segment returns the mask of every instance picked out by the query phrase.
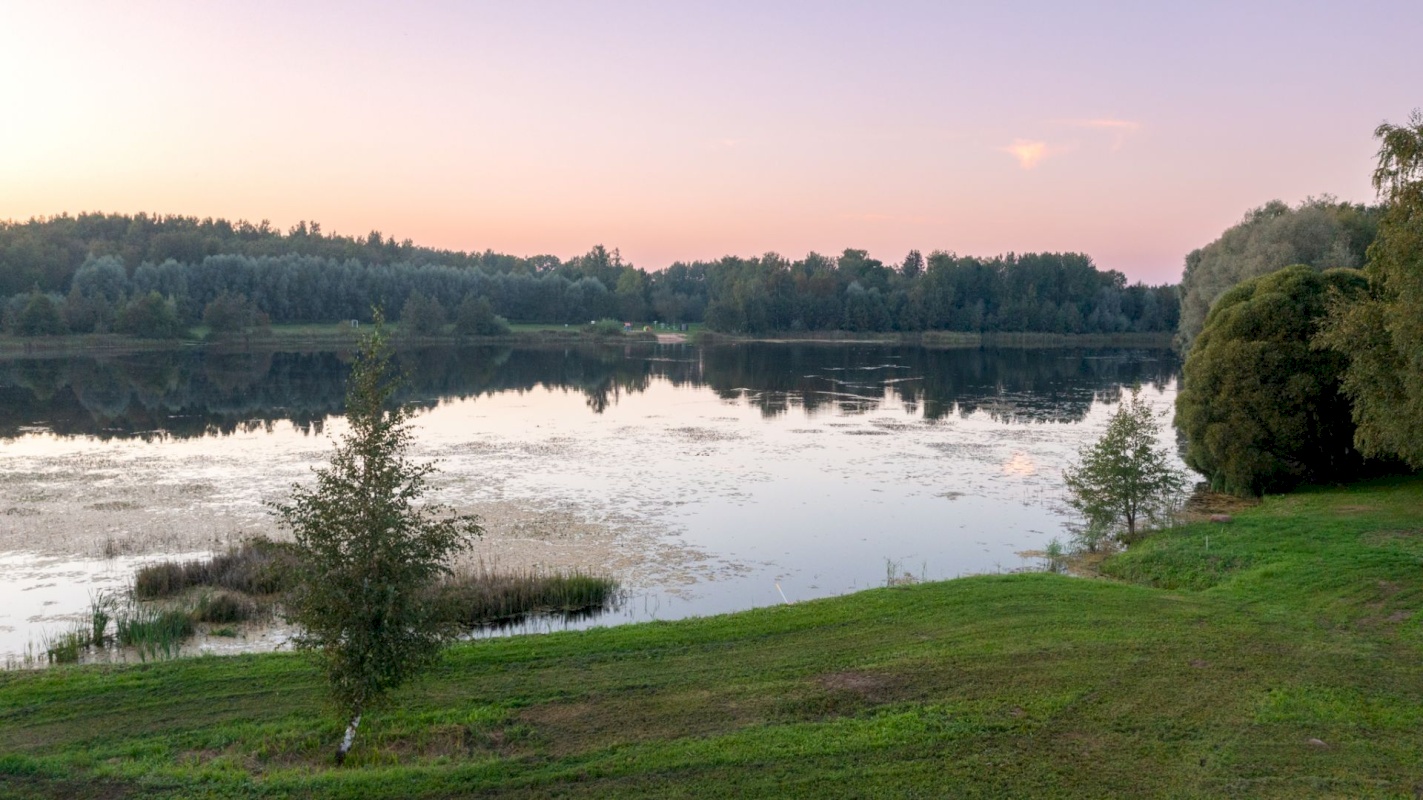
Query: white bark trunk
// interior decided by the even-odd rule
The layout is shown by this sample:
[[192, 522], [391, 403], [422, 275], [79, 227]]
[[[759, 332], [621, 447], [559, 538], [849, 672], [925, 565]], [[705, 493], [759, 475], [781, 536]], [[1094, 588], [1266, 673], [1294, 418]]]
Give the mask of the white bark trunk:
[[346, 755], [353, 745], [355, 735], [361, 719], [361, 714], [358, 713], [350, 722], [347, 727], [341, 744], [337, 751], [336, 762], [338, 766], [342, 764]]

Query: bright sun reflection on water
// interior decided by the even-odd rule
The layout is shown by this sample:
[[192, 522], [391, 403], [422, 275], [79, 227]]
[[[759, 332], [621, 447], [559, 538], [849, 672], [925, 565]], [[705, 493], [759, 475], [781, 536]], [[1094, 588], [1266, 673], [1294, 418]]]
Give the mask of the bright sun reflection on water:
[[1005, 475], [1018, 476], [1024, 477], [1034, 475], [1038, 469], [1031, 455], [1022, 451], [1016, 451], [1002, 465], [1001, 469]]

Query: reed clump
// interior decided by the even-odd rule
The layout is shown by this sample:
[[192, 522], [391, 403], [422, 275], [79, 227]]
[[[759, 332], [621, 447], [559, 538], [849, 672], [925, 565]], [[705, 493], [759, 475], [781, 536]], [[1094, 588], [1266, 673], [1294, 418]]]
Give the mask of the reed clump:
[[44, 647], [47, 663], [52, 664], [71, 664], [79, 662], [81, 653], [86, 652], [91, 644], [90, 633], [86, 627], [76, 624], [73, 629], [59, 634], [53, 638], [46, 636], [44, 640]]
[[133, 602], [119, 610], [115, 617], [115, 631], [114, 640], [118, 646], [134, 648], [141, 660], [177, 657], [185, 640], [193, 635], [195, 628], [192, 616], [187, 610], [175, 608], [158, 608]]
[[449, 622], [470, 628], [513, 622], [537, 614], [577, 616], [611, 607], [621, 598], [621, 587], [616, 579], [580, 571], [558, 572], [533, 569], [498, 571], [481, 563], [477, 568], [458, 571], [436, 585], [433, 590], [433, 600]]
[[134, 593], [139, 600], [150, 600], [171, 597], [197, 587], [219, 588], [256, 596], [279, 594], [290, 588], [294, 553], [292, 545], [263, 538], [254, 538], [208, 559], [179, 562], [169, 561], [152, 564], [140, 568], [135, 576]]
[[258, 616], [260, 612], [258, 604], [248, 597], [232, 592], [206, 592], [199, 596], [192, 612], [192, 617], [198, 622], [223, 624], [245, 622]]

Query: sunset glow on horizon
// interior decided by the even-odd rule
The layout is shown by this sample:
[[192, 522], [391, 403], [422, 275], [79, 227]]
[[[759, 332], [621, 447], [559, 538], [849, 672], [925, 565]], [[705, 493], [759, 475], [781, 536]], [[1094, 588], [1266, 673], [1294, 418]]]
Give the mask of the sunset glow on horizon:
[[1416, 44], [1423, 39], [1423, 7], [1415, 2], [1276, 4], [1004, 4], [766, 2], [701, 4], [634, 2], [191, 4], [175, 3], [10, 3], [0, 6], [0, 220], [94, 211], [268, 220], [280, 228], [315, 220], [328, 232], [361, 235], [373, 230], [433, 247], [571, 257], [601, 242], [641, 268], [774, 251], [791, 258], [856, 248], [893, 263], [911, 249], [989, 256], [1005, 252], [1079, 251], [1137, 281], [1178, 281], [1184, 256], [1264, 202], [1330, 194], [1354, 202], [1372, 201], [1373, 127], [1423, 104]]

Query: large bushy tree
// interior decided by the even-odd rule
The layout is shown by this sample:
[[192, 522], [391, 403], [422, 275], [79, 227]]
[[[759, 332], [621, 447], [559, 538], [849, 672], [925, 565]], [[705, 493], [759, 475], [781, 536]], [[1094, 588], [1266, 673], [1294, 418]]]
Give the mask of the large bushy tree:
[[37, 336], [56, 335], [65, 332], [65, 325], [61, 313], [61, 306], [56, 300], [35, 288], [26, 298], [15, 317], [14, 332], [22, 336]]
[[1360, 297], [1368, 286], [1362, 272], [1342, 269], [1319, 272], [1305, 265], [1295, 265], [1236, 285], [1214, 304], [1185, 362], [1182, 386], [1176, 402], [1176, 425], [1186, 437], [1186, 463], [1207, 477], [1214, 489], [1244, 495], [1287, 490], [1300, 483], [1326, 481], [1355, 476], [1364, 461], [1353, 446], [1354, 429], [1348, 401], [1339, 388], [1346, 361], [1342, 355], [1311, 346], [1332, 301]]
[[481, 531], [475, 519], [423, 501], [434, 464], [413, 462], [406, 456], [411, 441], [410, 410], [391, 403], [400, 381], [392, 366], [388, 345], [377, 314], [376, 331], [363, 339], [348, 384], [345, 410], [350, 429], [337, 446], [327, 467], [317, 470], [315, 486], [294, 485], [290, 499], [274, 507], [282, 523], [293, 532], [298, 556], [296, 588], [287, 599], [287, 615], [301, 627], [297, 645], [320, 654], [334, 699], [348, 724], [336, 758], [343, 761], [364, 713], [432, 661], [454, 631], [434, 611], [426, 593], [436, 580], [448, 574], [451, 557]]
[[221, 336], [249, 333], [255, 329], [265, 329], [271, 326], [266, 315], [256, 309], [255, 305], [244, 295], [224, 293], [205, 305], [202, 320], [214, 335]]
[[119, 312], [115, 326], [118, 332], [130, 334], [142, 338], [152, 338], [156, 339], [180, 337], [186, 329], [179, 317], [175, 302], [171, 298], [167, 298], [155, 291], [133, 297]]
[[1356, 268], [1364, 264], [1365, 252], [1374, 238], [1380, 212], [1379, 208], [1345, 203], [1326, 197], [1309, 199], [1293, 208], [1276, 199], [1247, 213], [1241, 222], [1225, 230], [1217, 240], [1187, 255], [1181, 285], [1181, 307], [1177, 343], [1187, 350], [1205, 325], [1206, 316], [1214, 303], [1234, 285], [1294, 264], [1304, 264], [1319, 270], [1334, 268]]
[[1373, 183], [1386, 203], [1377, 238], [1369, 250], [1365, 271], [1370, 284], [1367, 295], [1352, 302], [1337, 305], [1320, 342], [1349, 358], [1342, 385], [1352, 402], [1356, 446], [1367, 456], [1397, 456], [1415, 468], [1423, 467], [1423, 345], [1423, 111], [1414, 110], [1407, 125], [1382, 124], [1374, 133], [1381, 143]]
[[446, 321], [445, 307], [437, 299], [416, 291], [411, 294], [403, 306], [400, 319], [402, 332], [411, 336], [437, 336], [442, 334]]
[[506, 319], [496, 315], [486, 298], [467, 295], [456, 309], [454, 324], [455, 333], [461, 336], [487, 336], [506, 335], [511, 331]]

